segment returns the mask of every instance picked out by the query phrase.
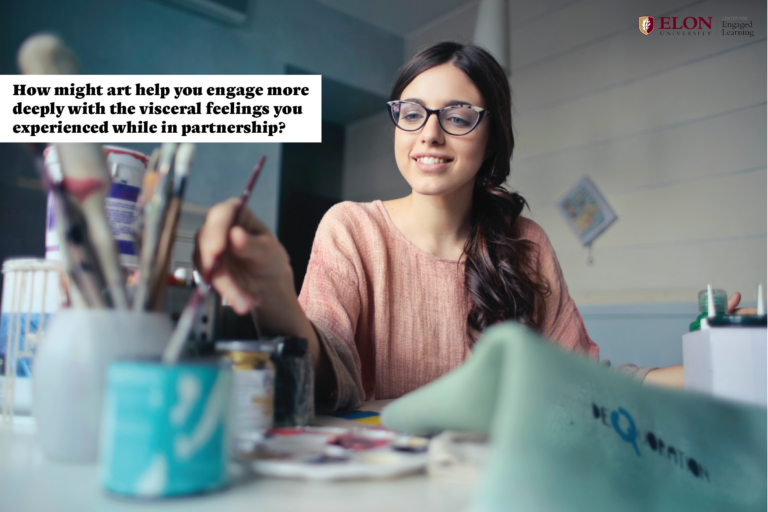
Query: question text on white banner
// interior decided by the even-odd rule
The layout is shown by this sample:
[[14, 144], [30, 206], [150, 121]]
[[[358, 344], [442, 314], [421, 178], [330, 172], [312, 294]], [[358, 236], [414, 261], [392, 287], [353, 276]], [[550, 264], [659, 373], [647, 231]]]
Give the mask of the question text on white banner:
[[52, 143], [75, 142], [115, 143], [126, 142], [270, 142], [321, 142], [321, 77], [317, 75], [0, 75], [0, 142], [33, 142]]

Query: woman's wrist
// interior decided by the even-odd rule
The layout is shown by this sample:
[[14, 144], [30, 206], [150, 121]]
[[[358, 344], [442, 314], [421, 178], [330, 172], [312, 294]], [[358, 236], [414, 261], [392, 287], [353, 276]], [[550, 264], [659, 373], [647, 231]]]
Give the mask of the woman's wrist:
[[260, 299], [254, 310], [257, 316], [260, 331], [267, 335], [282, 336], [299, 336], [302, 331], [303, 324], [306, 319], [294, 289], [292, 270], [288, 267], [285, 276], [273, 279], [270, 283], [259, 290]]
[[287, 276], [276, 279], [273, 284], [261, 291], [262, 299], [260, 304], [254, 308], [254, 320], [258, 325], [259, 331], [262, 335], [271, 336], [293, 336], [307, 339], [309, 352], [312, 356], [315, 365], [316, 375], [320, 376], [326, 366], [325, 359], [317, 334], [315, 330], [298, 301], [295, 291], [292, 271], [289, 266]]

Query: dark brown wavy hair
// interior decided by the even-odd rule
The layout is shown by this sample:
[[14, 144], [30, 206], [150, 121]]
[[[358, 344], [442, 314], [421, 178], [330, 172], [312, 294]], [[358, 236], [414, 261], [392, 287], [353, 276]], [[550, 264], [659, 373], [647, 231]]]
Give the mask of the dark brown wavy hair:
[[543, 317], [543, 299], [551, 292], [547, 282], [538, 273], [532, 260], [536, 245], [519, 237], [516, 220], [527, 203], [522, 196], [502, 187], [510, 173], [510, 162], [514, 146], [511, 112], [511, 92], [506, 75], [495, 59], [480, 47], [444, 41], [420, 51], [403, 66], [393, 86], [390, 100], [399, 100], [404, 90], [421, 72], [449, 62], [464, 72], [473, 82], [485, 100], [491, 126], [488, 142], [491, 156], [483, 162], [475, 178], [471, 217], [471, 230], [464, 247], [465, 265], [465, 291], [471, 303], [467, 321], [467, 331], [473, 343], [485, 328], [497, 322], [512, 318], [537, 330]]

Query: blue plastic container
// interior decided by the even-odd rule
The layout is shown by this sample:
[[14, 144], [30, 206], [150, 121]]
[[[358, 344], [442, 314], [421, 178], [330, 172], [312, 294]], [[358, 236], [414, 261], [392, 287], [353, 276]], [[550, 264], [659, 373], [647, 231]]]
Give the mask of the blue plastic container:
[[109, 491], [123, 495], [146, 498], [168, 497], [216, 490], [228, 485], [227, 466], [229, 458], [229, 446], [227, 421], [232, 377], [230, 369], [214, 364], [166, 366], [158, 362], [117, 362], [110, 366], [107, 377], [107, 390], [101, 441], [101, 476], [104, 487]]

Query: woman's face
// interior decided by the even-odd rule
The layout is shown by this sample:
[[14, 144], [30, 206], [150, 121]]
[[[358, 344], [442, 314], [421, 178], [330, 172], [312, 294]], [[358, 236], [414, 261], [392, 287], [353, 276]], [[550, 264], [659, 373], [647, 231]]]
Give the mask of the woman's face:
[[[471, 191], [474, 184], [474, 178], [485, 158], [489, 134], [489, 119], [485, 115], [476, 128], [466, 135], [458, 136], [448, 134], [440, 126], [436, 115], [431, 115], [426, 123], [420, 130], [410, 132], [395, 128], [395, 157], [400, 171], [415, 193], [426, 195], [444, 195], [468, 186]], [[418, 75], [404, 90], [399, 100], [417, 102], [430, 109], [439, 109], [450, 105], [465, 104], [486, 108], [484, 100], [479, 91], [467, 75], [453, 64], [447, 63], [427, 70]], [[438, 158], [438, 163], [427, 163], [424, 158]]]

